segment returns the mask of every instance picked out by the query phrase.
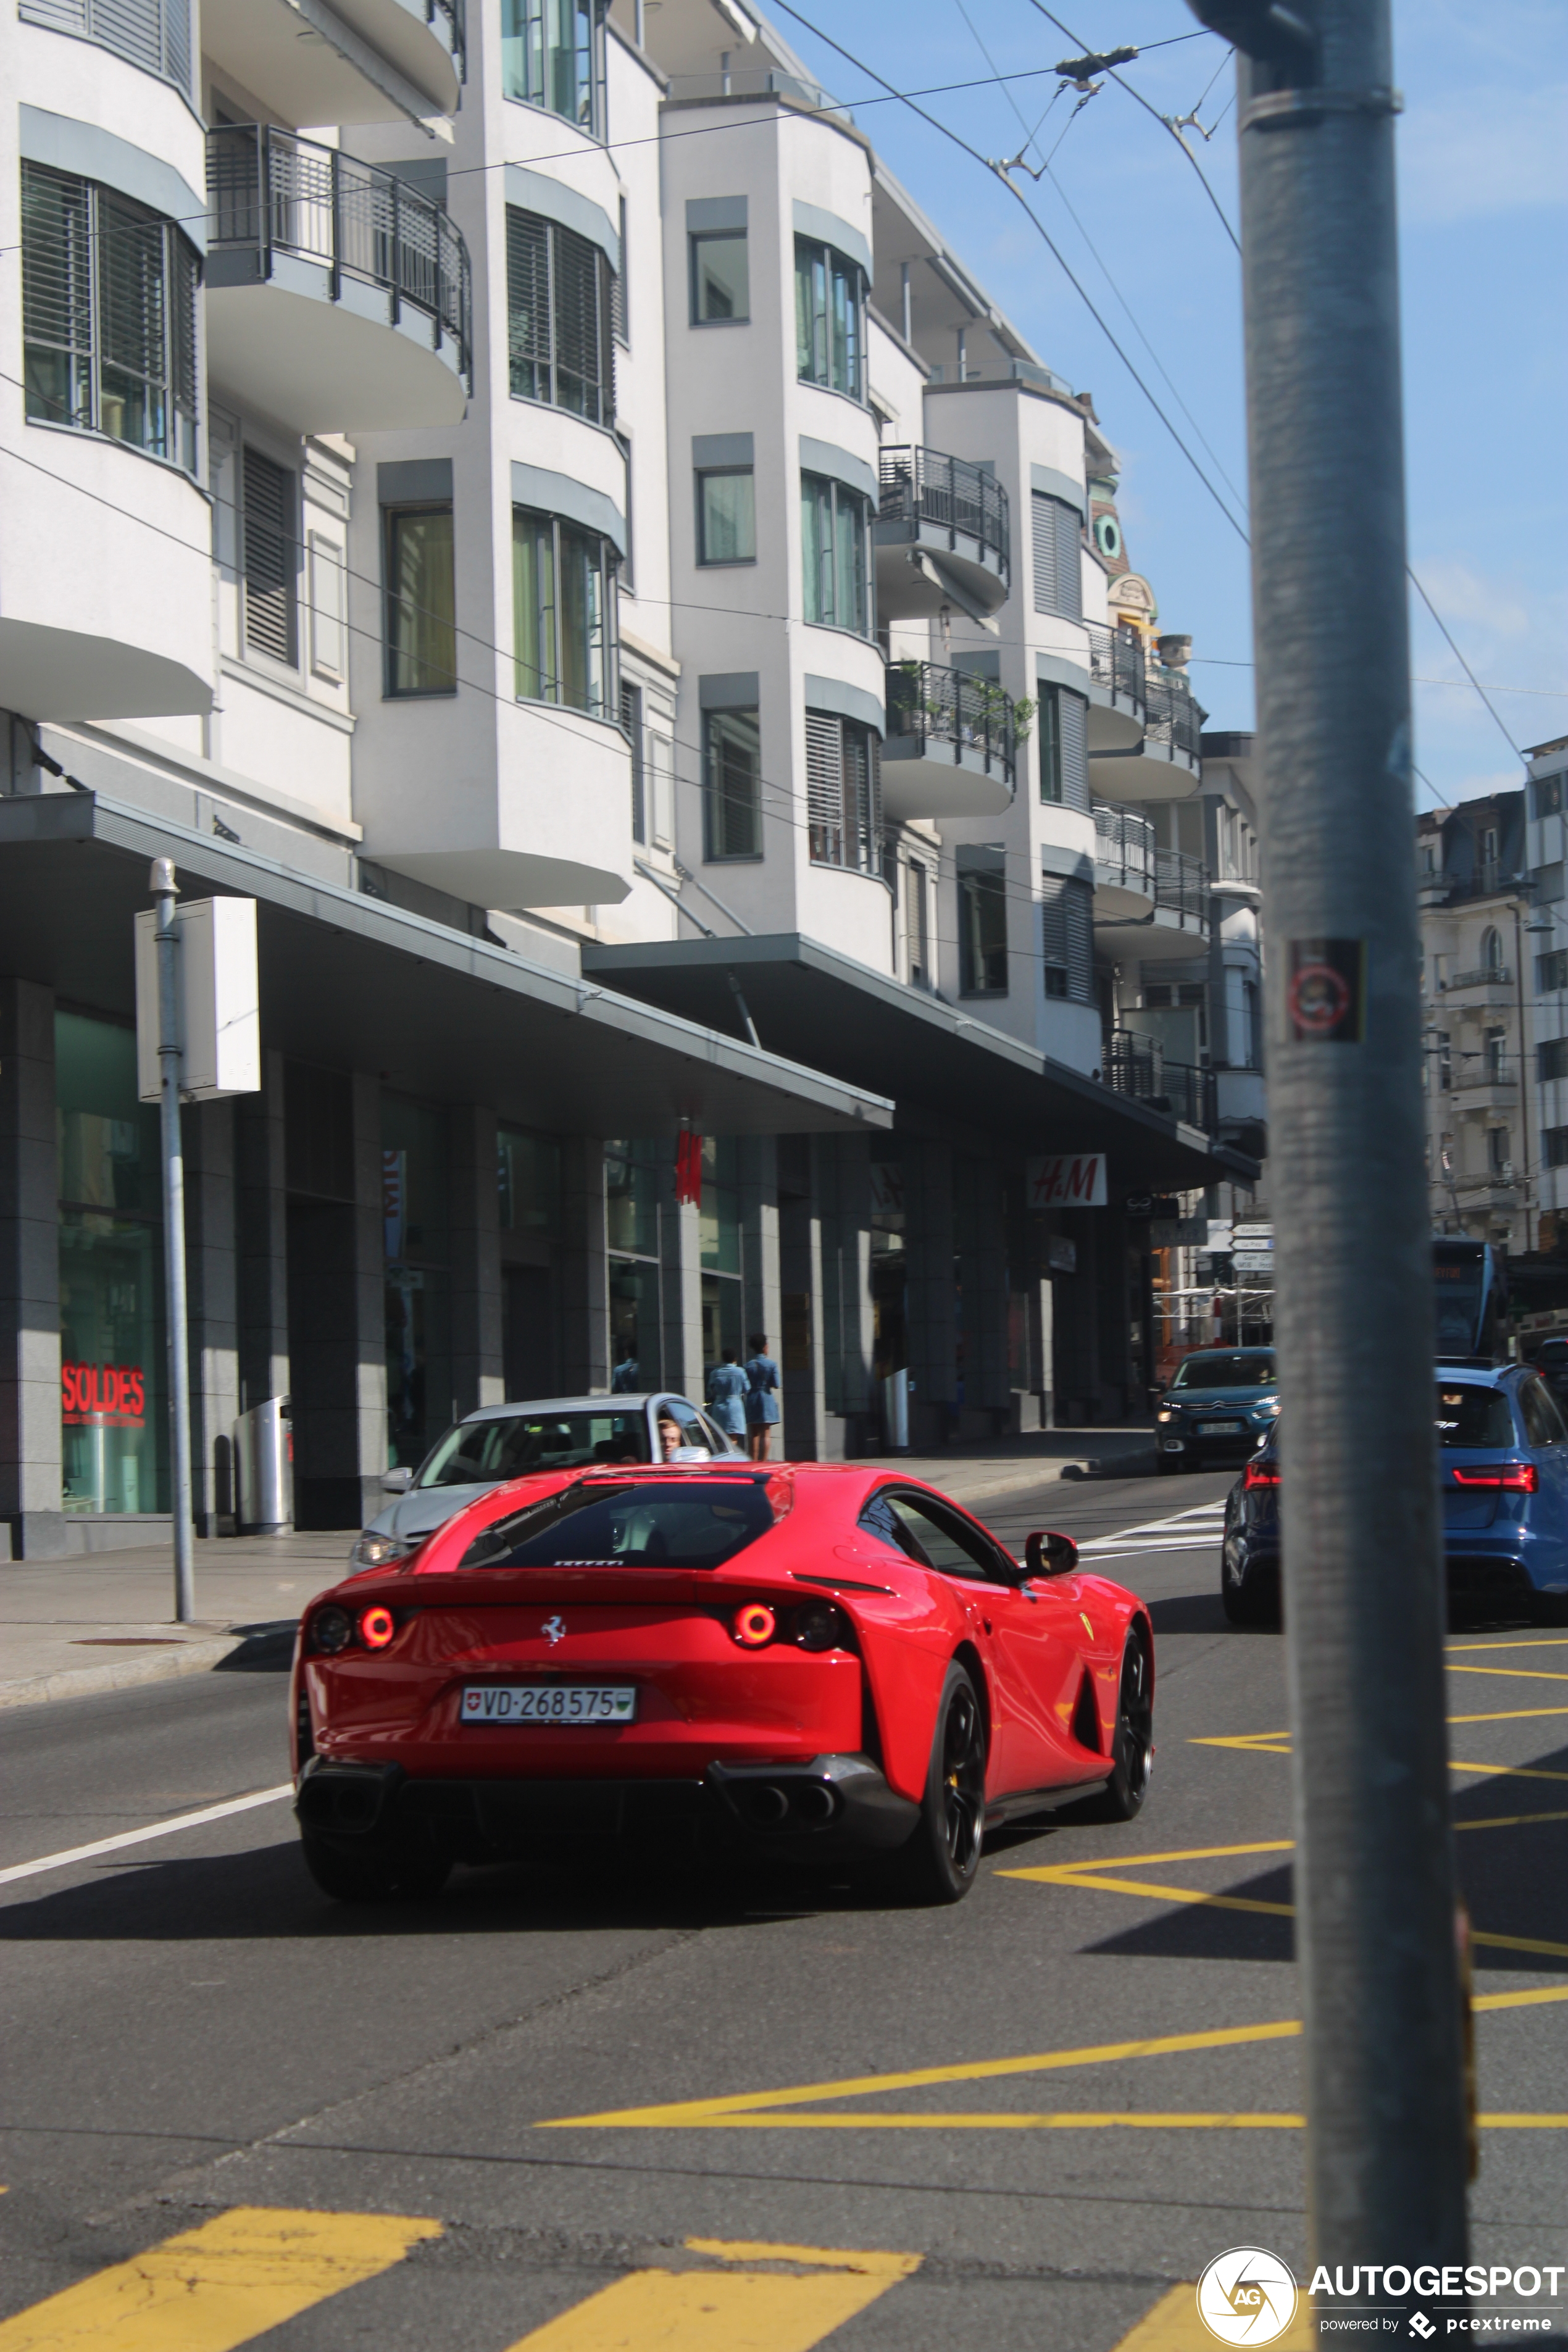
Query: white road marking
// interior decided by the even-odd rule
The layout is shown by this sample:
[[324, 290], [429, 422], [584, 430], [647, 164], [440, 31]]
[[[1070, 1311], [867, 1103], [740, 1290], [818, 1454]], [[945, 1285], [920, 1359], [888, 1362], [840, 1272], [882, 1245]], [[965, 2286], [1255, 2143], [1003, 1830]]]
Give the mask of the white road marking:
[[294, 1792], [290, 1782], [171, 1818], [160, 1822], [0, 1870], [0, 1885], [82, 1862], [291, 1797]]
[[1120, 1530], [1114, 1534], [1088, 1540], [1079, 1546], [1080, 1556], [1129, 1557], [1134, 1554], [1212, 1549], [1221, 1540], [1226, 1506], [1223, 1500], [1202, 1504], [1156, 1520]]

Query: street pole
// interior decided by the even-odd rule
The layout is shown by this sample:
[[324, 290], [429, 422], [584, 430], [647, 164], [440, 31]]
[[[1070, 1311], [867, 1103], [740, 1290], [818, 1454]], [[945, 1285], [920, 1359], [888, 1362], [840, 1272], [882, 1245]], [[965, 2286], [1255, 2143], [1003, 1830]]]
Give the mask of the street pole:
[[1515, 973], [1519, 1045], [1518, 1066], [1521, 1118], [1521, 1139], [1523, 1153], [1522, 1182], [1526, 1255], [1533, 1252], [1531, 1205], [1531, 1150], [1529, 1097], [1529, 1080], [1523, 982], [1523, 957], [1520, 899], [1515, 898], [1512, 908], [1516, 950]]
[[[1406, 590], [1389, 0], [1190, 0], [1196, 15], [1237, 45], [1257, 677], [1270, 1027], [1270, 1150], [1283, 1446], [1283, 1549], [1294, 1784], [1296, 1937], [1304, 2005], [1310, 2260], [1334, 2279], [1333, 2314], [1436, 2310], [1443, 2298], [1412, 2293], [1412, 2271], [1465, 2263], [1468, 2152], [1444, 1688], [1444, 1590], [1435, 1443], [1433, 1258], [1424, 1155]], [[1385, 2265], [1405, 2293], [1382, 2292]]]
[[154, 858], [148, 885], [156, 903], [161, 1147], [163, 1168], [164, 1245], [175, 1619], [184, 1624], [195, 1620], [187, 1303], [181, 1103], [182, 1054], [179, 960], [180, 945], [174, 906], [179, 894], [173, 860]]

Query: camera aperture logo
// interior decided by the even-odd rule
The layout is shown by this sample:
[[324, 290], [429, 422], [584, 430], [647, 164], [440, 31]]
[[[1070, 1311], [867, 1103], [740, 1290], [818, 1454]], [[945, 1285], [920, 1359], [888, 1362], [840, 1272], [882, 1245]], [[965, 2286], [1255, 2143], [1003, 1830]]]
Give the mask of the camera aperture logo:
[[1195, 2288], [1198, 2315], [1208, 2333], [1225, 2346], [1265, 2347], [1277, 2341], [1290, 2325], [1297, 2308], [1298, 2286], [1292, 2272], [1275, 2253], [1258, 2248], [1238, 2246], [1218, 2256], [1206, 2266]]

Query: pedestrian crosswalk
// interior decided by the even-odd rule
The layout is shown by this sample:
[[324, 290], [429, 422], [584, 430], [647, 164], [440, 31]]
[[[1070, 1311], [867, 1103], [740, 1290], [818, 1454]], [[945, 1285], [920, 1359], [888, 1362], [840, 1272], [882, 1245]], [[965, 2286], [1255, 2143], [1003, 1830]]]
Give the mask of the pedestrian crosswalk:
[[[392, 2269], [421, 2242], [442, 2234], [440, 2221], [424, 2217], [240, 2207], [92, 2275], [0, 2323], [0, 2352], [230, 2352]], [[492, 2352], [808, 2352], [920, 2268], [920, 2254], [690, 2238], [684, 2242], [685, 2266], [636, 2269], [504, 2346], [497, 2336]], [[464, 2334], [473, 2352], [490, 2352]]]
[[1110, 1557], [1154, 1552], [1212, 1549], [1217, 1546], [1223, 1534], [1225, 1506], [1223, 1497], [1152, 1521], [1117, 1530], [1114, 1534], [1088, 1539], [1079, 1545], [1080, 1556]]

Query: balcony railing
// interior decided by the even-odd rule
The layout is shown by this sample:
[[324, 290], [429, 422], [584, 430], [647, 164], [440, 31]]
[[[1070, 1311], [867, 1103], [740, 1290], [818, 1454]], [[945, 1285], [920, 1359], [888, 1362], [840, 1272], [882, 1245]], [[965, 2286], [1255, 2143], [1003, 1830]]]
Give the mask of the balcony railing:
[[1207, 867], [1189, 855], [1158, 846], [1152, 824], [1136, 812], [1099, 802], [1094, 808], [1097, 871], [1107, 882], [1146, 894], [1156, 907], [1173, 910], [1184, 918], [1200, 922], [1207, 916], [1211, 879]]
[[1446, 982], [1447, 992], [1482, 986], [1505, 988], [1511, 985], [1511, 971], [1502, 967], [1484, 966], [1456, 972]]
[[445, 20], [447, 29], [447, 43], [460, 79], [466, 79], [466, 0], [426, 0], [426, 22], [433, 25], [438, 17]]
[[250, 248], [257, 256], [258, 278], [271, 277], [274, 255], [283, 252], [326, 267], [334, 301], [345, 277], [378, 287], [391, 297], [395, 320], [405, 303], [429, 319], [437, 346], [445, 333], [457, 347], [462, 374], [472, 389], [472, 277], [465, 241], [444, 206], [389, 173], [270, 125], [229, 125], [208, 132], [209, 233], [213, 249]]
[[1003, 579], [1007, 577], [1009, 549], [1008, 492], [993, 476], [975, 465], [920, 446], [885, 448], [880, 454], [879, 520], [914, 526], [924, 524], [948, 533], [951, 546], [956, 548], [960, 533], [999, 556]]
[[1111, 1035], [1106, 1075], [1114, 1090], [1210, 1134], [1217, 1132], [1217, 1087], [1214, 1070], [1168, 1062], [1157, 1039], [1118, 1031]]
[[1197, 758], [1200, 753], [1202, 726], [1206, 714], [1196, 702], [1185, 680], [1168, 672], [1158, 671], [1147, 677], [1144, 692], [1146, 737]]
[[910, 740], [921, 746], [923, 756], [936, 756], [940, 747], [951, 746], [954, 764], [963, 764], [964, 752], [984, 762], [985, 772], [1000, 772], [1011, 786], [1015, 779], [1017, 740], [1013, 701], [996, 683], [937, 665], [910, 661], [897, 664], [887, 672], [887, 714], [889, 740]]
[[1145, 693], [1145, 665], [1142, 641], [1132, 631], [1088, 622], [1084, 626], [1089, 641], [1090, 678], [1093, 683], [1118, 697], [1142, 702]]

